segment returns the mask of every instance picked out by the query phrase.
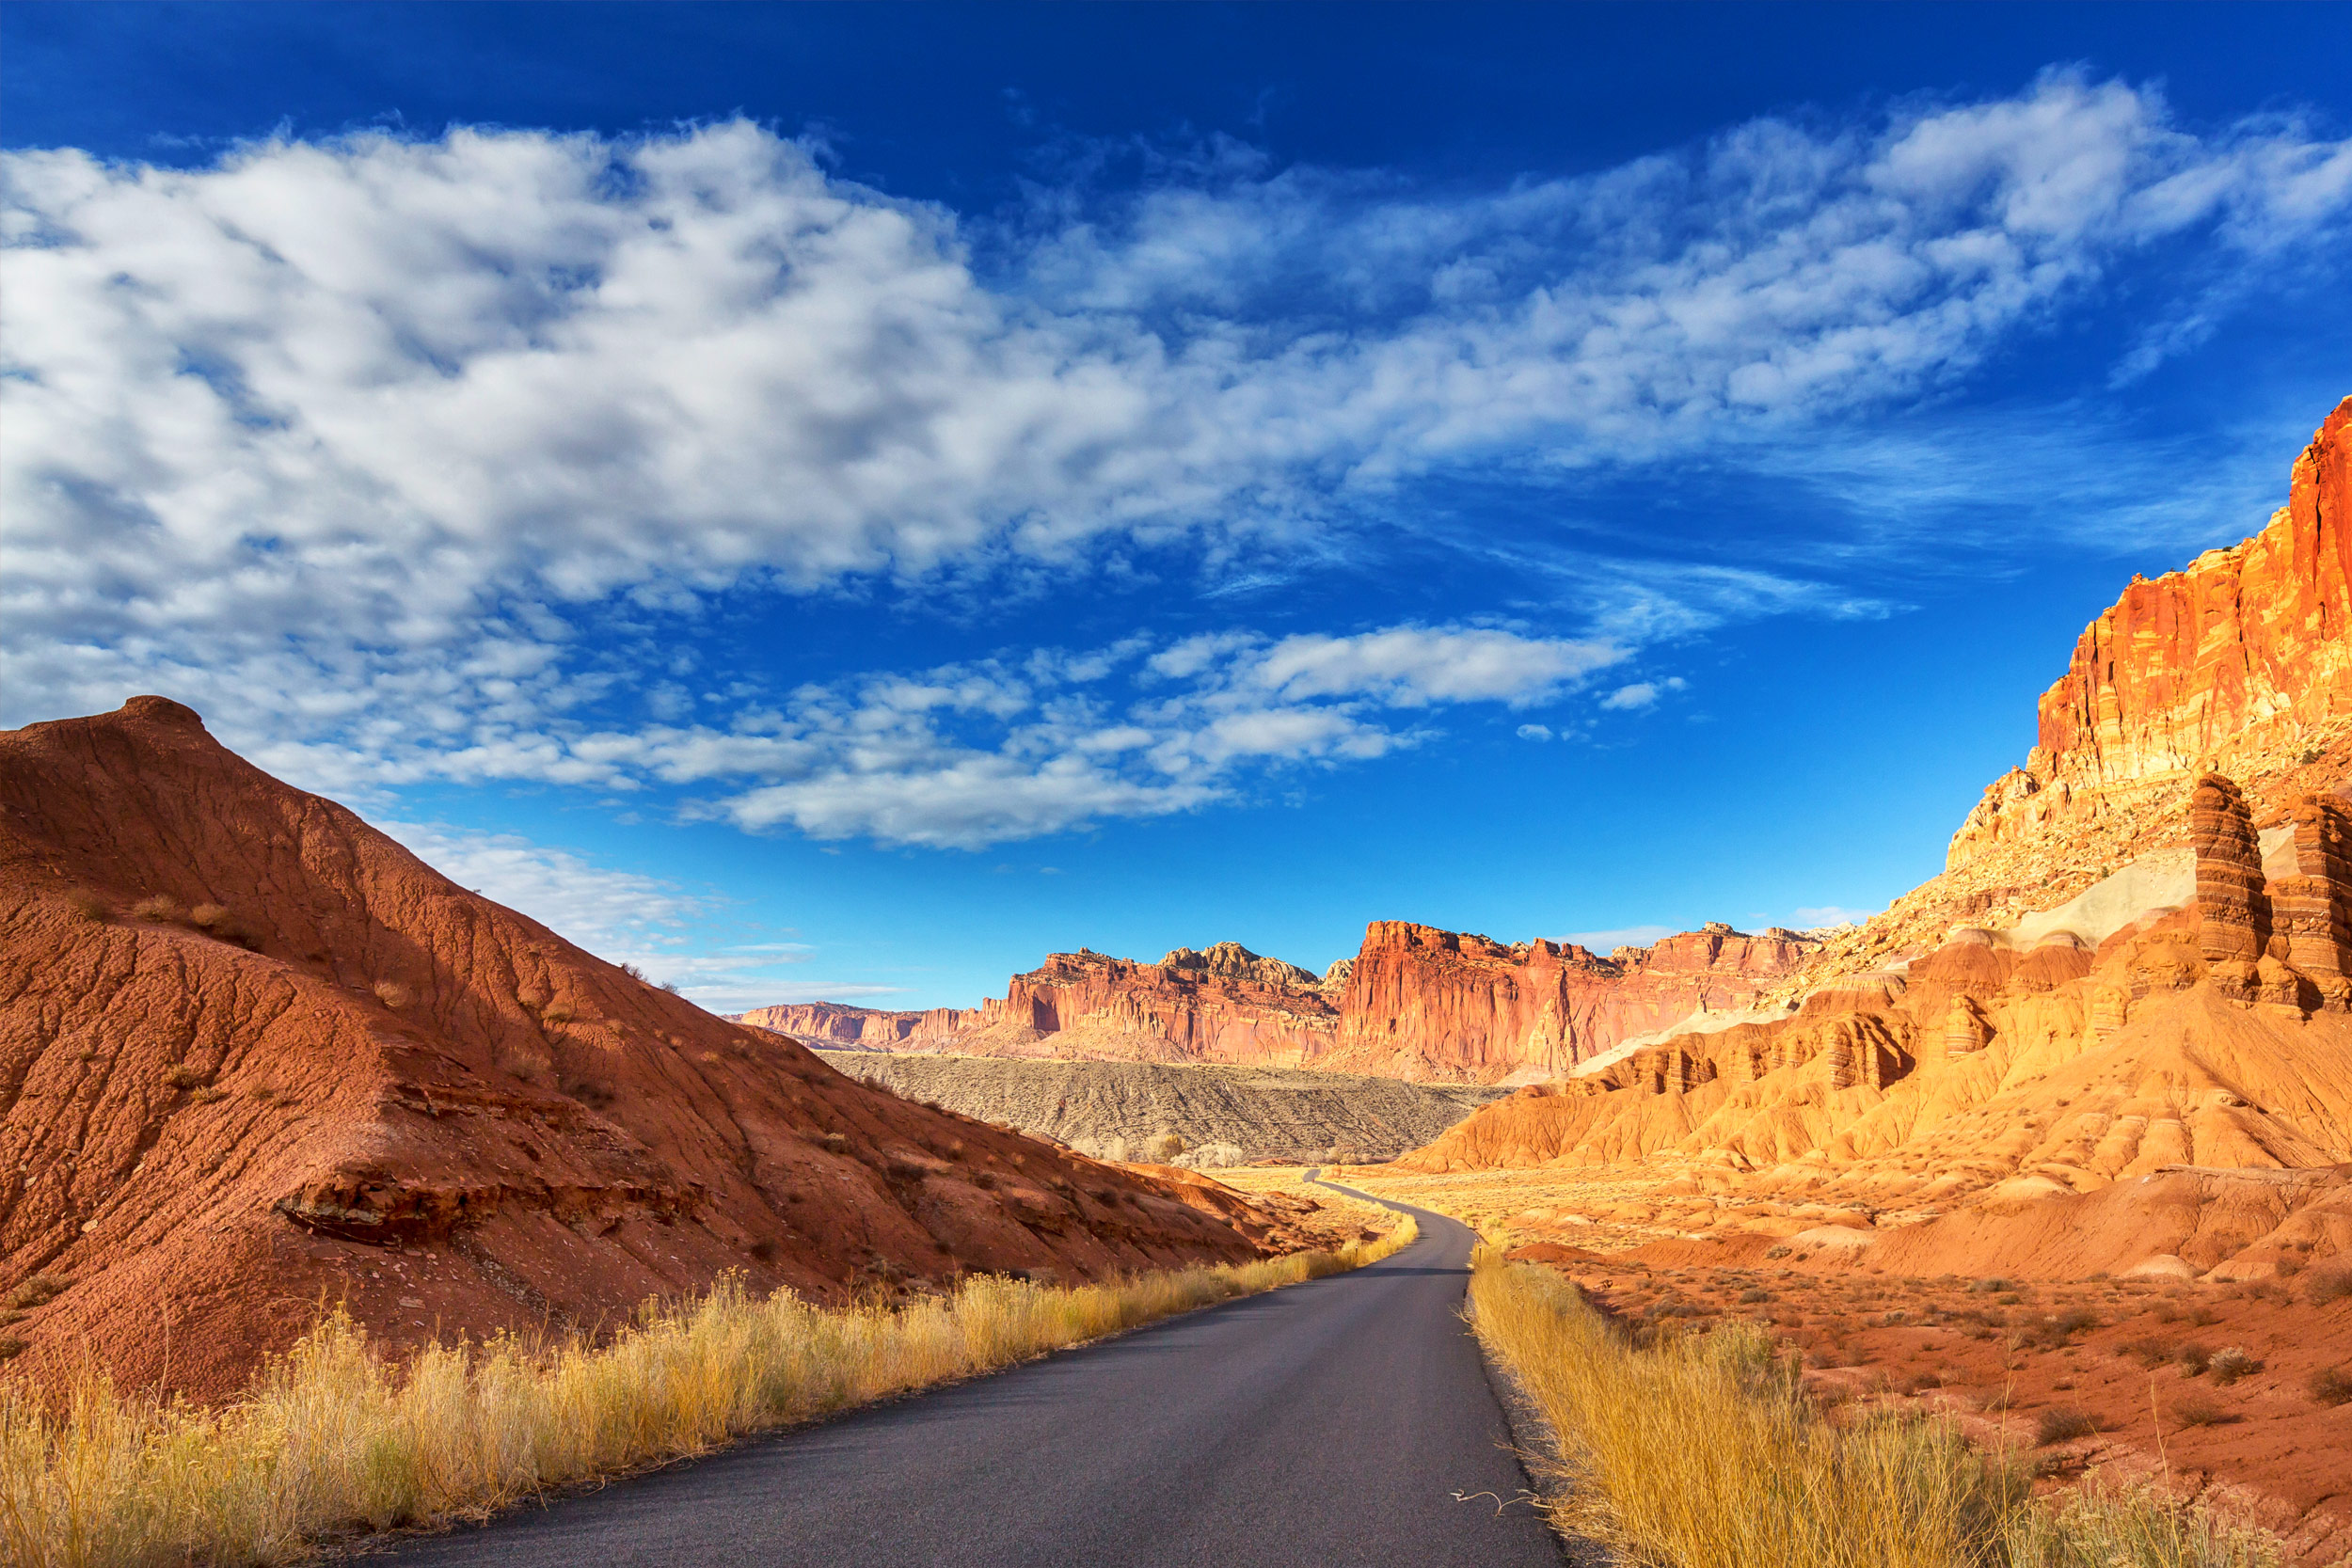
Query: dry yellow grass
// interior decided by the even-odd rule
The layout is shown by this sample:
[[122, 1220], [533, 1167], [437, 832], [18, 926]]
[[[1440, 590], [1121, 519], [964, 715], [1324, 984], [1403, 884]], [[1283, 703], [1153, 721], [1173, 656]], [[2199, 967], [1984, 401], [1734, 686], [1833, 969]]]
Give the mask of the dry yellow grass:
[[1635, 1350], [1557, 1275], [1480, 1249], [1470, 1287], [1479, 1334], [1517, 1374], [1561, 1440], [1565, 1484], [1550, 1506], [1562, 1528], [1614, 1543], [1635, 1562], [1691, 1568], [2251, 1568], [2274, 1561], [2263, 1537], [2174, 1507], [2148, 1490], [2089, 1489], [2057, 1509], [2033, 1500], [2026, 1474], [2004, 1459], [1972, 1449], [1947, 1420], [1876, 1417], [1838, 1427], [1820, 1417], [1762, 1331], [1740, 1324]]
[[1196, 1268], [1085, 1286], [1055, 1287], [991, 1278], [899, 1307], [818, 1308], [787, 1292], [756, 1298], [730, 1279], [698, 1301], [646, 1312], [612, 1342], [537, 1345], [511, 1337], [425, 1350], [403, 1369], [388, 1365], [347, 1317], [336, 1313], [262, 1376], [244, 1401], [213, 1412], [119, 1394], [102, 1374], [82, 1377], [62, 1415], [51, 1415], [23, 1384], [0, 1385], [0, 1560], [27, 1568], [127, 1568], [164, 1563], [278, 1563], [302, 1560], [326, 1536], [485, 1514], [537, 1492], [613, 1475], [918, 1387], [993, 1370], [1196, 1307], [1358, 1267], [1402, 1249], [1416, 1233], [1410, 1220], [1377, 1243], [1247, 1264]]

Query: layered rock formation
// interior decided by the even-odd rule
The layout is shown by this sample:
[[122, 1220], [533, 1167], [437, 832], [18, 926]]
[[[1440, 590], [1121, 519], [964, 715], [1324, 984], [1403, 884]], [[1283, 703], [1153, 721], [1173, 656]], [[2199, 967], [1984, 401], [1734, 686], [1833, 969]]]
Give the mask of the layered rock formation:
[[728, 1270], [825, 1298], [977, 1269], [1076, 1275], [1256, 1254], [1251, 1241], [1170, 1187], [847, 1080], [789, 1041], [719, 1020], [450, 881], [341, 806], [283, 785], [220, 747], [187, 708], [141, 697], [116, 713], [0, 733], [0, 1291], [17, 1298], [7, 1330], [21, 1370], [54, 1374], [90, 1350], [125, 1380], [218, 1394], [306, 1327], [323, 1301], [339, 1301], [388, 1345], [495, 1327], [620, 1322], [644, 1297], [703, 1288]]
[[2173, 809], [2196, 774], [2217, 766], [2245, 778], [2278, 770], [2343, 735], [2352, 719], [2352, 399], [2346, 399], [2323, 423], [2291, 472], [2288, 502], [2259, 533], [2230, 548], [2208, 551], [2181, 572], [2133, 582], [2120, 600], [2083, 631], [2066, 674], [2040, 699], [2038, 741], [2024, 766], [1992, 785], [1952, 841], [1947, 864], [1957, 869], [1997, 846], [2065, 832], [2085, 820]]
[[941, 1049], [975, 1054], [1092, 1057], [1137, 1061], [1211, 1062], [1295, 1067], [1326, 1054], [1340, 1012], [1330, 992], [1314, 974], [1279, 959], [1263, 958], [1232, 942], [1199, 951], [1180, 947], [1153, 965], [1087, 951], [1052, 955], [1036, 970], [1012, 977], [1006, 994], [962, 1015], [956, 1031], [939, 1043]]
[[1306, 1164], [1324, 1162], [1336, 1148], [1343, 1163], [1387, 1159], [1424, 1144], [1479, 1106], [1510, 1091], [1458, 1085], [1432, 1085], [1320, 1070], [1063, 1059], [1033, 1060], [859, 1052], [829, 1057], [841, 1070], [888, 1086], [903, 1097], [1049, 1137], [1101, 1158], [1142, 1158], [1154, 1139], [1172, 1132], [1191, 1151], [1219, 1152], [1213, 1164], [1238, 1164], [1266, 1159]]
[[2037, 742], [2023, 766], [1993, 783], [1949, 843], [1947, 870], [1855, 930], [1833, 937], [1781, 994], [1796, 996], [1834, 976], [1925, 953], [1958, 921], [2000, 927], [2080, 893], [2123, 867], [2186, 854], [2192, 793], [2201, 775], [2217, 770], [2235, 779], [2257, 828], [2281, 826], [2305, 796], [2333, 796], [2352, 779], [2352, 410], [2349, 398], [2328, 416], [2290, 471], [2287, 503], [2253, 536], [2153, 580], [2138, 578], [2080, 635], [2065, 674], [2040, 698]]
[[1439, 1082], [1491, 1083], [1518, 1072], [1549, 1076], [1633, 1037], [1704, 1013], [1738, 1013], [1798, 969], [1819, 942], [1778, 927], [1751, 936], [1721, 923], [1600, 958], [1579, 945], [1541, 940], [1507, 946], [1486, 938], [1403, 922], [1373, 921], [1359, 954], [1322, 975], [1230, 942], [1172, 952], [1152, 965], [1087, 951], [1055, 955], [977, 1009], [893, 1014], [821, 1004], [742, 1014], [742, 1022], [807, 1038], [873, 1048], [979, 1054], [1303, 1068]]
[[1400, 922], [1374, 922], [1354, 962], [1327, 1066], [1407, 1077], [1490, 1082], [1521, 1071], [1556, 1074], [1632, 1037], [1652, 1033], [1700, 1012], [1737, 1012], [1754, 1006], [1771, 987], [1797, 971], [1818, 942], [1779, 927], [1753, 937], [1719, 923], [1641, 948], [1620, 947], [1603, 959], [1576, 944], [1540, 941], [1506, 947], [1488, 939]]

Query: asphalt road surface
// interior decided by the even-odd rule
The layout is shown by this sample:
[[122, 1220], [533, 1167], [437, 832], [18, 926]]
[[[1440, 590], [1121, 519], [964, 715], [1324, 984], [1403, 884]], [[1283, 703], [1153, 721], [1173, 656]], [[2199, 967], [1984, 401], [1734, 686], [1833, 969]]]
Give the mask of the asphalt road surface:
[[1035, 1565], [1237, 1568], [1558, 1568], [1561, 1552], [1533, 1507], [1474, 1339], [1459, 1317], [1473, 1236], [1457, 1222], [1416, 1209], [1422, 1237], [1395, 1257], [1363, 1269], [1222, 1305], [984, 1378], [883, 1404], [450, 1534], [410, 1541], [370, 1562], [437, 1568], [579, 1568], [588, 1564], [758, 1568], [1031, 1568]]

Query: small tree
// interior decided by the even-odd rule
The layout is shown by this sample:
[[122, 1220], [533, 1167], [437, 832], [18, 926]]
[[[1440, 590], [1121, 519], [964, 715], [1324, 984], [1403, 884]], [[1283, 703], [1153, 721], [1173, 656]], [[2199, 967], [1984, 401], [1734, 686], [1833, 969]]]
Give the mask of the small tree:
[[1151, 1139], [1145, 1147], [1148, 1157], [1155, 1163], [1166, 1164], [1171, 1162], [1184, 1152], [1186, 1146], [1184, 1139], [1173, 1131], [1163, 1131]]

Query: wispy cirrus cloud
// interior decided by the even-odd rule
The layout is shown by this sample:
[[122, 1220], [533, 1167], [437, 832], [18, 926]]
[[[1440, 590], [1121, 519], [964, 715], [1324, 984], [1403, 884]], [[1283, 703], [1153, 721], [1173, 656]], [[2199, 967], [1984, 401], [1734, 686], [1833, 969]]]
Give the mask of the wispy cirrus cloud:
[[[533, 780], [628, 790], [657, 784], [701, 791], [691, 811], [755, 831], [787, 827], [811, 837], [965, 848], [1062, 832], [1115, 817], [1166, 816], [1231, 798], [1271, 771], [1366, 761], [1422, 741], [1434, 710], [1473, 703], [1516, 707], [1565, 699], [1590, 676], [1627, 657], [1610, 644], [1536, 637], [1498, 628], [1399, 626], [1348, 636], [1220, 634], [1161, 646], [1143, 637], [1084, 654], [1049, 649], [911, 673], [887, 672], [794, 690], [773, 706], [739, 711], [730, 726], [651, 724], [626, 730], [538, 724], [448, 748], [421, 736], [395, 748], [387, 762], [411, 775], [470, 782]], [[334, 769], [346, 759], [329, 753], [290, 759], [311, 774]], [[489, 846], [471, 846], [469, 863], [496, 869]]]

